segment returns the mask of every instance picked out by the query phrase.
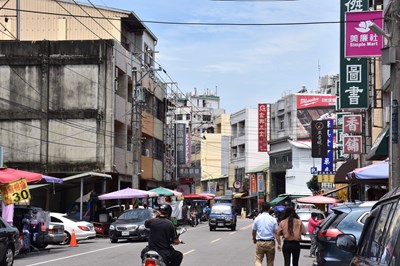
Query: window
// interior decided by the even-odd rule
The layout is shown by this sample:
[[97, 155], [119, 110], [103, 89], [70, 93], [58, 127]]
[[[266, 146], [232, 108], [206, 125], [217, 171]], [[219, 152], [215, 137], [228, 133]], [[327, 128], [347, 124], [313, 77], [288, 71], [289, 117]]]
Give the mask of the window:
[[186, 120], [190, 120], [190, 114], [186, 114]]
[[181, 114], [177, 114], [176, 116], [176, 120], [183, 120], [183, 115]]
[[211, 115], [203, 115], [203, 121], [205, 121], [210, 122], [211, 120]]
[[279, 130], [284, 130], [285, 123], [284, 120], [284, 115], [280, 115], [279, 117], [278, 115], [279, 125]]

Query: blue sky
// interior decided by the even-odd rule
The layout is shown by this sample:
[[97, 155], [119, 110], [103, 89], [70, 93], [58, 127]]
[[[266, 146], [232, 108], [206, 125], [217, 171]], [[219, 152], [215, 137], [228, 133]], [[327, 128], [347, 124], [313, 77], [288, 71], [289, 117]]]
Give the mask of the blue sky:
[[[304, 84], [310, 90], [318, 89], [318, 76], [339, 73], [339, 23], [330, 23], [301, 25], [241, 26], [233, 25], [223, 26], [207, 25], [203, 26], [145, 23], [158, 38], [156, 60], [167, 72], [172, 79], [164, 77], [167, 82], [177, 82], [178, 90], [185, 93], [192, 91], [196, 88], [198, 93], [204, 93], [208, 89], [217, 92], [221, 99], [221, 107], [228, 113], [233, 113], [245, 108], [256, 108], [258, 103], [274, 103], [285, 93], [299, 91]], [[186, 23], [191, 22], [241, 24], [269, 24], [290, 23], [339, 22], [339, 0], [260, 1], [222, 1], [200, 0], [91, 0], [92, 4], [132, 11], [143, 21], [157, 21]]]

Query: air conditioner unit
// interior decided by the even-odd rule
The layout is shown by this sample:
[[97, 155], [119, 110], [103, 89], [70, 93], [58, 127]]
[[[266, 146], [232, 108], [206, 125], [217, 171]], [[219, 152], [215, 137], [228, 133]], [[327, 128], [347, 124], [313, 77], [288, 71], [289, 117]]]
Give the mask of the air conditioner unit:
[[145, 156], [150, 157], [150, 153], [149, 149], [145, 149]]

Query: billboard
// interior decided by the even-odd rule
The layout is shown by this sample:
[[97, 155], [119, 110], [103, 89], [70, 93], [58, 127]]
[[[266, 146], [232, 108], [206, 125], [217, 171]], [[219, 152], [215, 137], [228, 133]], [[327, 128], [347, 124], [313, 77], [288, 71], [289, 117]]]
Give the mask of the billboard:
[[307, 140], [311, 139], [311, 122], [317, 120], [323, 120], [327, 119], [334, 118], [333, 111], [335, 110], [336, 100], [336, 96], [334, 95], [320, 94], [322, 95], [312, 94], [297, 94], [296, 96], [297, 110], [296, 133], [298, 140]]
[[268, 129], [267, 118], [268, 112], [267, 114], [268, 109], [268, 105], [266, 104], [258, 104], [258, 151], [261, 152], [267, 152], [268, 150]]

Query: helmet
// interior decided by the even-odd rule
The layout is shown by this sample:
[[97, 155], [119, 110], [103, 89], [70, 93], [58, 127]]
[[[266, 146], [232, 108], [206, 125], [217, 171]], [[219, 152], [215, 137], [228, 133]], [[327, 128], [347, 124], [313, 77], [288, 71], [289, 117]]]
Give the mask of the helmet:
[[168, 217], [171, 215], [172, 211], [172, 207], [169, 205], [165, 203], [163, 204], [161, 204], [159, 208], [159, 210], [160, 212]]

